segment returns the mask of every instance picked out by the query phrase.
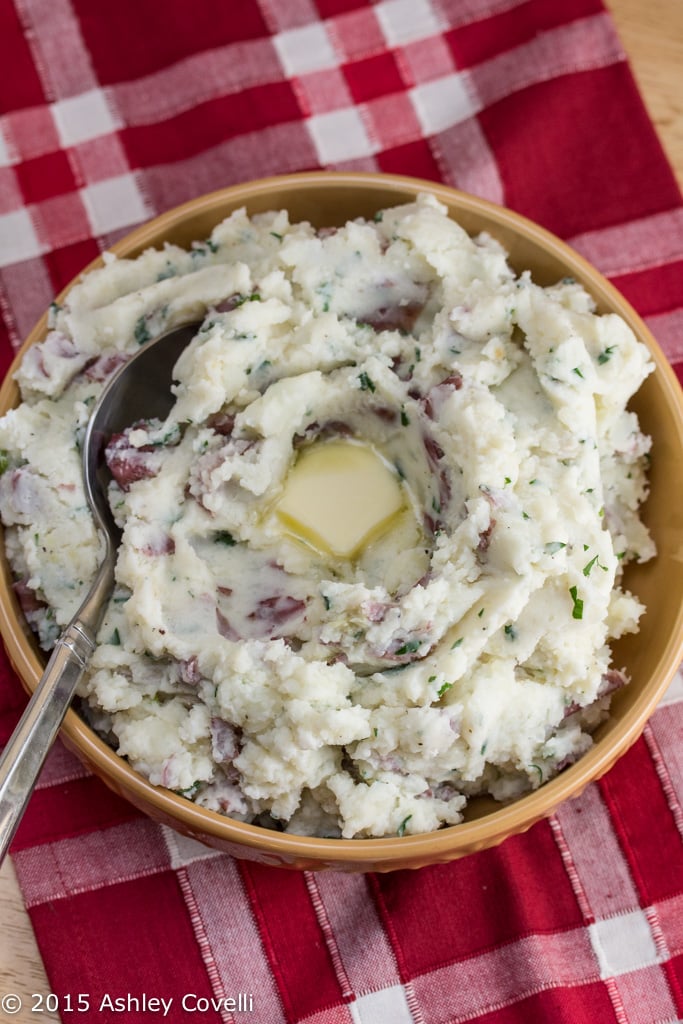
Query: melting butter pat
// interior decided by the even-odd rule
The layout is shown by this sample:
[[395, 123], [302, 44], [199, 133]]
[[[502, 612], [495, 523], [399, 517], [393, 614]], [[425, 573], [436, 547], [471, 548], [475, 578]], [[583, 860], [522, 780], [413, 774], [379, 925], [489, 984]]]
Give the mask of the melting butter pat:
[[283, 494], [277, 506], [277, 514], [288, 531], [322, 551], [337, 557], [352, 558], [368, 543], [387, 529], [404, 506], [404, 494], [398, 477], [387, 462], [370, 446], [359, 442], [336, 440], [315, 444], [302, 451], [287, 478]]

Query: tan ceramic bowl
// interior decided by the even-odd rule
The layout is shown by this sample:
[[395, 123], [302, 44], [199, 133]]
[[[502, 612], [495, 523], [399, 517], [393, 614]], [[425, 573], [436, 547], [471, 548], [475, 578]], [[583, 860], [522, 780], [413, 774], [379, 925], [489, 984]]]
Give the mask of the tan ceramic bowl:
[[[648, 606], [639, 635], [626, 638], [615, 645], [614, 665], [626, 667], [633, 681], [615, 695], [610, 719], [596, 732], [596, 744], [582, 759], [536, 791], [505, 807], [484, 798], [471, 803], [466, 822], [431, 834], [368, 840], [313, 839], [279, 833], [237, 822], [201, 808], [168, 791], [151, 785], [99, 739], [73, 711], [68, 713], [62, 732], [63, 741], [112, 789], [154, 819], [218, 849], [243, 858], [301, 869], [331, 868], [351, 871], [390, 870], [446, 862], [494, 844], [525, 830], [605, 772], [638, 737], [683, 657], [683, 516], [679, 500], [683, 490], [683, 400], [676, 378], [647, 328], [620, 294], [593, 268], [559, 240], [528, 220], [481, 200], [435, 184], [395, 176], [315, 172], [242, 184], [198, 198], [143, 225], [111, 248], [120, 256], [135, 256], [145, 248], [169, 241], [182, 245], [207, 237], [215, 223], [243, 204], [251, 212], [288, 208], [292, 220], [308, 219], [316, 226], [337, 225], [357, 216], [371, 217], [380, 208], [410, 200], [422, 189], [432, 191], [469, 232], [488, 231], [503, 243], [517, 272], [528, 268], [539, 285], [548, 285], [565, 276], [573, 276], [593, 294], [599, 310], [620, 313], [650, 350], [657, 367], [632, 403], [644, 430], [653, 437], [651, 493], [643, 514], [658, 546], [658, 557], [650, 563], [628, 568], [626, 583]], [[2, 555], [0, 586], [0, 627], [10, 657], [27, 690], [33, 691], [41, 674], [44, 660], [29, 632], [11, 588], [9, 571]], [[18, 402], [18, 392], [10, 374], [0, 390], [0, 415]], [[44, 315], [25, 342], [25, 348], [45, 336], [47, 319]]]

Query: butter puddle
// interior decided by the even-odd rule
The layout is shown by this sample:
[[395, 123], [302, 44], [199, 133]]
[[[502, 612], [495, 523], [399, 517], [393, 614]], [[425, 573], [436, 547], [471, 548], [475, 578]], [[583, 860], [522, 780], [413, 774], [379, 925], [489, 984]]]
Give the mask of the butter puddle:
[[372, 541], [390, 529], [407, 505], [406, 495], [396, 470], [374, 447], [363, 442], [343, 439], [314, 444], [300, 453], [286, 480], [284, 491], [276, 507], [277, 516], [286, 530], [295, 537], [336, 558], [353, 559]]

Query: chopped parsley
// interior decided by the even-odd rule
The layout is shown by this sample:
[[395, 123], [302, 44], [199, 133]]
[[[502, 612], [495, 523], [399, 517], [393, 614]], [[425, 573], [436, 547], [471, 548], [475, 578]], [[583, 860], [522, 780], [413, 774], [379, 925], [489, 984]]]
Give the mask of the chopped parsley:
[[584, 603], [582, 599], [578, 597], [578, 593], [576, 585], [569, 588], [569, 592], [573, 602], [572, 617], [580, 621], [583, 617], [583, 607]]
[[598, 364], [603, 365], [610, 360], [612, 355], [616, 348], [616, 345], [606, 347], [602, 352], [600, 352], [597, 358]]
[[584, 576], [588, 577], [593, 567], [597, 564], [600, 569], [607, 572], [607, 567], [601, 564], [598, 559], [598, 555], [596, 555], [584, 566], [582, 571]]
[[134, 336], [136, 341], [139, 345], [143, 345], [151, 339], [151, 336], [146, 318], [143, 314], [136, 322], [134, 330]]
[[192, 260], [196, 262], [207, 257], [210, 252], [215, 252], [217, 248], [213, 242], [207, 241], [194, 243], [190, 255]]
[[332, 295], [332, 291], [333, 285], [332, 281], [325, 281], [316, 287], [316, 293], [320, 296], [323, 301], [322, 309], [324, 313], [330, 311], [330, 303]]
[[201, 786], [201, 781], [197, 780], [191, 786], [186, 789], [174, 791], [176, 794], [190, 800], [194, 799], [198, 792]]
[[217, 531], [214, 535], [214, 542], [229, 547], [235, 546], [237, 542], [233, 536], [229, 531], [224, 530], [222, 531]]
[[359, 375], [358, 379], [359, 379], [361, 390], [365, 391], [367, 390], [374, 394], [376, 387], [374, 383], [366, 371], [362, 371]]
[[437, 692], [439, 698], [443, 697], [446, 692], [453, 686], [453, 682], [444, 682], [440, 687]]
[[400, 824], [397, 830], [397, 834], [400, 838], [404, 836], [407, 824], [412, 817], [412, 814], [408, 814], [403, 820]]
[[422, 641], [416, 639], [407, 641], [395, 651], [396, 656], [401, 656], [414, 653], [418, 651], [421, 645]]

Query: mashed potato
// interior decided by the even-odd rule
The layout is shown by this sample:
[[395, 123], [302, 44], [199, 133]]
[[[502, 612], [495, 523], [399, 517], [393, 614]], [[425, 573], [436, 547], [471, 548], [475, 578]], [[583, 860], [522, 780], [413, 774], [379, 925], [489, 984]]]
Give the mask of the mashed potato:
[[[628, 681], [611, 660], [609, 641], [636, 628], [643, 608], [619, 583], [625, 563], [653, 557], [653, 545], [637, 514], [646, 493], [647, 440], [626, 404], [652, 368], [647, 352], [620, 317], [594, 314], [591, 298], [571, 279], [544, 289], [512, 271], [499, 244], [489, 236], [470, 238], [433, 197], [428, 196], [334, 230], [289, 223], [287, 213], [233, 214], [188, 252], [170, 245], [128, 261], [110, 256], [70, 291], [66, 306], [53, 308], [47, 339], [29, 350], [17, 375], [23, 402], [0, 421], [0, 503], [9, 558], [26, 615], [47, 650], [78, 608], [100, 557], [100, 544], [83, 495], [79, 446], [94, 401], [113, 370], [145, 341], [189, 319], [202, 324], [177, 365], [176, 403], [167, 421], [134, 424], [108, 446], [112, 506], [123, 531], [116, 586], [80, 696], [90, 721], [141, 774], [215, 811], [296, 833], [357, 838], [428, 831], [460, 821], [468, 798], [483, 793], [505, 801], [543, 783], [591, 746], [591, 732], [607, 713], [611, 691]], [[356, 445], [371, 453], [397, 498], [387, 521], [343, 555], [286, 521], [278, 504], [306, 453]], [[362, 496], [350, 494], [348, 516]]]

